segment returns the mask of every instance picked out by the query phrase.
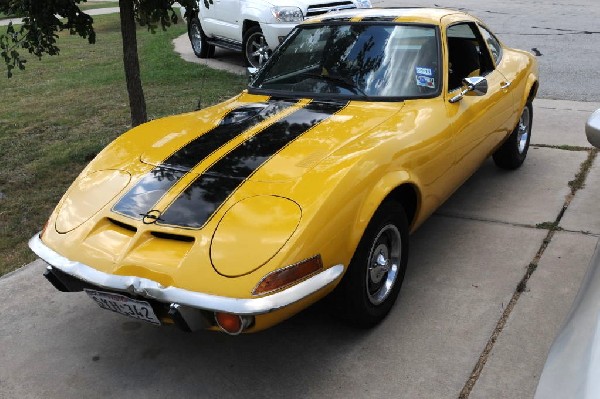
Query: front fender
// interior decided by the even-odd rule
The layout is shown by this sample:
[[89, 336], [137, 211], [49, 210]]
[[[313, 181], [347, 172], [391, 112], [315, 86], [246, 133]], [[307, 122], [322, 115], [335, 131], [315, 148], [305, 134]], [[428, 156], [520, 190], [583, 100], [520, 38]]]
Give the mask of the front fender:
[[253, 3], [241, 2], [240, 21], [243, 21], [242, 26], [243, 26], [250, 22], [255, 22], [261, 25], [268, 22], [272, 19], [271, 12], [271, 8], [266, 4], [261, 4], [260, 7]]
[[[352, 235], [352, 241], [358, 243], [370, 220], [383, 201], [397, 188], [405, 184], [417, 187], [417, 203], [419, 195], [418, 190], [419, 185], [415, 178], [407, 171], [395, 171], [387, 174], [380, 179], [371, 189], [371, 190], [365, 198], [359, 210]], [[418, 206], [417, 204], [417, 212], [413, 218], [413, 222], [417, 220]]]

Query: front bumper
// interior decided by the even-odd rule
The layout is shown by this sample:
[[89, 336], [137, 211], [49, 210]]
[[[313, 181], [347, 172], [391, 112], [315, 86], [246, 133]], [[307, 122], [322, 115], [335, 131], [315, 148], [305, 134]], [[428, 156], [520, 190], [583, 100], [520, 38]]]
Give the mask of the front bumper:
[[280, 44], [281, 40], [287, 36], [288, 34], [298, 23], [261, 23], [261, 29], [266, 41], [269, 47], [273, 50]]
[[333, 266], [287, 289], [266, 296], [254, 298], [233, 298], [191, 291], [175, 287], [166, 287], [152, 280], [133, 276], [122, 276], [105, 273], [84, 264], [67, 259], [51, 249], [42, 242], [38, 233], [29, 240], [29, 246], [34, 253], [48, 264], [50, 268], [54, 268], [67, 275], [88, 284], [113, 291], [123, 292], [174, 306], [184, 306], [212, 312], [223, 312], [251, 316], [269, 313], [293, 304], [323, 289], [333, 283], [342, 275], [344, 268], [342, 264]]

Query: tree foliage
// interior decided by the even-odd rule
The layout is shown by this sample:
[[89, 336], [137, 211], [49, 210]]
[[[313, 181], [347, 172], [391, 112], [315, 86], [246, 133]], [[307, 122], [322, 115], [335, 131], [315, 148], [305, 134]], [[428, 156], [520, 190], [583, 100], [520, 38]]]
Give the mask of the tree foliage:
[[[0, 56], [6, 65], [8, 77], [11, 77], [15, 68], [24, 69], [26, 61], [25, 55], [28, 53], [40, 58], [44, 55], [58, 55], [60, 51], [57, 41], [59, 32], [65, 31], [88, 40], [91, 45], [95, 42], [96, 36], [93, 26], [93, 18], [81, 10], [79, 5], [86, 0], [0, 0], [0, 12], [9, 15], [22, 16], [22, 24], [18, 26], [9, 23], [5, 33], [0, 33]], [[164, 29], [179, 21], [173, 6], [176, 0], [119, 0], [120, 9], [128, 8], [130, 18], [121, 19], [122, 34], [125, 35], [125, 27], [130, 32], [135, 32], [135, 23], [145, 27], [153, 33], [159, 28]], [[137, 51], [132, 51], [132, 46], [136, 46], [135, 33], [132, 39], [124, 41], [124, 65], [130, 101], [133, 126], [145, 121], [145, 103], [139, 75], [139, 63], [137, 59]], [[179, 0], [178, 2], [185, 6], [188, 14], [197, 11], [197, 4], [195, 0]], [[132, 91], [130, 87], [140, 88]], [[137, 104], [135, 110], [133, 104]]]
[[78, 6], [81, 0], [66, 1], [62, 0], [0, 0], [0, 11], [8, 15], [14, 15], [23, 16], [23, 23], [17, 29], [13, 24], [8, 25], [6, 33], [0, 35], [0, 53], [6, 64], [9, 78], [14, 68], [24, 69], [26, 61], [19, 50], [25, 50], [39, 58], [44, 54], [57, 55], [60, 51], [57, 45], [58, 32], [65, 30], [85, 38], [91, 43], [95, 42], [95, 33], [92, 26], [93, 18], [81, 11]]

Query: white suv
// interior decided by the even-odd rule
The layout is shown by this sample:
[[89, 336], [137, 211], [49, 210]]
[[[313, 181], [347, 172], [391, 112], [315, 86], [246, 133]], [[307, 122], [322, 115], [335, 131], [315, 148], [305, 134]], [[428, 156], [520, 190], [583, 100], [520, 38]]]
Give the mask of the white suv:
[[215, 46], [221, 47], [243, 52], [246, 65], [259, 68], [269, 56], [272, 50], [280, 43], [296, 24], [307, 18], [333, 11], [356, 8], [371, 8], [371, 0], [274, 0], [270, 1], [262, 0], [198, 0], [199, 12], [197, 16], [190, 19], [188, 23], [188, 32], [194, 53], [200, 58], [208, 58], [214, 55]]

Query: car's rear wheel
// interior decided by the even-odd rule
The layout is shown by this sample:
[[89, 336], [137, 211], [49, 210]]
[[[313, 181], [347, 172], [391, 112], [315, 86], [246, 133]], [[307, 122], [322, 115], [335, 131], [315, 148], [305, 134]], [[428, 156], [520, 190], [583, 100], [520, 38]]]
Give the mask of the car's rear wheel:
[[208, 43], [206, 36], [202, 29], [199, 19], [196, 17], [191, 19], [188, 28], [188, 35], [195, 55], [200, 58], [208, 58], [213, 56], [215, 51], [215, 46]]
[[527, 103], [522, 112], [516, 127], [504, 143], [496, 151], [492, 156], [497, 166], [504, 169], [515, 169], [521, 166], [525, 159], [530, 145], [533, 111], [531, 103]]
[[249, 66], [259, 68], [264, 64], [271, 55], [271, 51], [260, 27], [255, 25], [248, 29], [244, 35], [243, 42], [244, 59], [246, 66]]
[[397, 298], [404, 278], [408, 259], [408, 225], [405, 213], [401, 205], [391, 201], [386, 201], [378, 209], [368, 225], [359, 243], [345, 276], [334, 294], [334, 301], [336, 309], [345, 320], [360, 327], [370, 327], [380, 322], [389, 312]]

